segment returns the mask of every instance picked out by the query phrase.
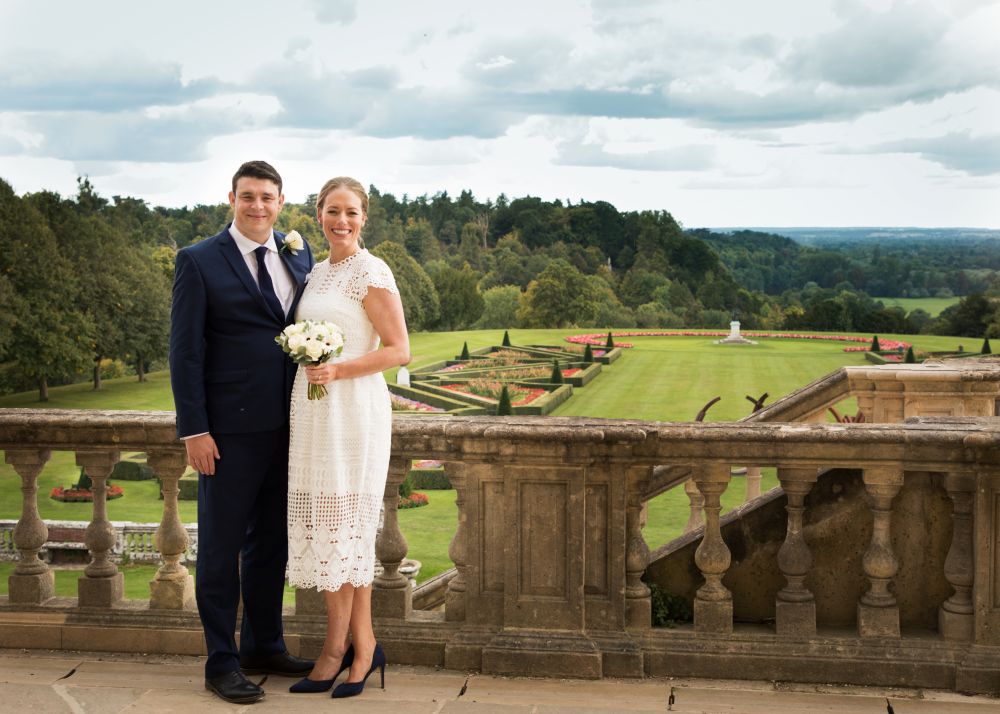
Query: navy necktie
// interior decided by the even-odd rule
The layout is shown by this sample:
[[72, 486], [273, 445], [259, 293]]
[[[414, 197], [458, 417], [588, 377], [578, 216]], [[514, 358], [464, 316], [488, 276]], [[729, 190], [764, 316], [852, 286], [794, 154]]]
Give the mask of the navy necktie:
[[258, 268], [258, 284], [265, 301], [275, 316], [283, 323], [285, 322], [285, 314], [280, 302], [274, 290], [272, 281], [265, 263], [265, 256], [268, 250], [266, 246], [262, 246], [254, 250], [256, 256]]

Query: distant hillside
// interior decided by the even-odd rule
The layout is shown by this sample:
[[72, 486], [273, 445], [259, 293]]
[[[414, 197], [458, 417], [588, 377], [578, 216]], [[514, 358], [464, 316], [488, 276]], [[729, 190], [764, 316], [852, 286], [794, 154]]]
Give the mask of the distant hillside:
[[959, 227], [939, 228], [893, 227], [756, 227], [713, 228], [712, 230], [729, 233], [748, 231], [771, 234], [788, 237], [803, 245], [822, 246], [841, 246], [846, 244], [869, 243], [893, 243], [919, 241], [954, 241], [964, 243], [977, 243], [983, 241], [1000, 241], [1000, 229], [968, 228]]

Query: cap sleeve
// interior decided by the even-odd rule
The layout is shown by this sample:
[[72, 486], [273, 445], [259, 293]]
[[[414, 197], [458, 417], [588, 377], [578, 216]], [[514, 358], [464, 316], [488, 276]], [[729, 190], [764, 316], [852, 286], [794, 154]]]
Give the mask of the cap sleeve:
[[372, 287], [384, 289], [398, 295], [399, 291], [390, 268], [384, 261], [377, 257], [369, 254], [369, 259], [367, 267], [367, 276], [365, 293], [367, 296], [367, 288]]

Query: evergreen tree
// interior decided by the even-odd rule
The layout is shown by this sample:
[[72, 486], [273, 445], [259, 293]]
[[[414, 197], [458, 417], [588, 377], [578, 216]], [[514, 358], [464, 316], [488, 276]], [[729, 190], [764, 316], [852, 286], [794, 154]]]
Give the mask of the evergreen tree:
[[871, 344], [870, 351], [876, 353], [881, 350], [878, 337], [877, 335], [874, 335]]
[[501, 393], [498, 402], [497, 410], [496, 414], [499, 416], [510, 415], [512, 414], [512, 405], [507, 385], [503, 385]]
[[587, 343], [584, 350], [583, 359], [584, 363], [592, 363], [594, 360], [591, 345]]
[[464, 360], [469, 360], [470, 356], [467, 344], [467, 342], [463, 342], [463, 347], [459, 359]]
[[555, 384], [563, 384], [564, 382], [561, 370], [558, 361], [555, 359], [553, 359], [553, 367], [549, 381]]
[[904, 358], [904, 362], [909, 364], [912, 363], [916, 363], [914, 352], [912, 346], [908, 347], [908, 348]]
[[991, 354], [991, 349], [988, 337], [987, 336], [984, 340], [981, 350], [981, 354]]
[[608, 351], [615, 349], [615, 343], [614, 343], [611, 331], [608, 331], [607, 338], [605, 348]]
[[511, 346], [508, 330], [505, 330], [501, 344], [502, 346], [507, 347]]

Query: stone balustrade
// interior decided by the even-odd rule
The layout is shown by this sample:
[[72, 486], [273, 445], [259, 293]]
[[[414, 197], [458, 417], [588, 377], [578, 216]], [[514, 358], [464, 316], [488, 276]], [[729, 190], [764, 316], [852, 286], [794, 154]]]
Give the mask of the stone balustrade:
[[[549, 417], [410, 417], [394, 416], [391, 464], [385, 499], [386, 514], [376, 551], [385, 568], [373, 586], [377, 634], [393, 660], [497, 673], [585, 677], [620, 676], [714, 676], [952, 687], [976, 692], [1000, 689], [1000, 553], [997, 548], [1000, 513], [1000, 425], [992, 418], [961, 418], [901, 424], [798, 424], [759, 422], [687, 424]], [[179, 562], [188, 542], [178, 516], [176, 483], [183, 471], [183, 449], [175, 439], [172, 413], [0, 410], [0, 448], [22, 481], [22, 512], [13, 536], [20, 557], [0, 606], [0, 647], [48, 647], [195, 653], [201, 650], [200, 629], [192, 609], [190, 577]], [[641, 510], [656, 468], [689, 469], [704, 499], [705, 529], [689, 566], [701, 582], [693, 596], [694, 624], [669, 630], [651, 627], [651, 593], [644, 580], [650, 555], [641, 533]], [[847, 604], [857, 612], [853, 628], [828, 628], [811, 604], [822, 594], [812, 590], [813, 556], [803, 525], [806, 499], [821, 469], [860, 469], [869, 499], [868, 544], [853, 573], [865, 583]], [[773, 621], [748, 626], [735, 617], [745, 593], [728, 579], [742, 556], [723, 538], [718, 498], [729, 487], [733, 465], [776, 468], [788, 495], [786, 537], [772, 557], [784, 582], [773, 595]], [[458, 571], [447, 583], [443, 611], [414, 610], [412, 589], [398, 570], [409, 549], [396, 518], [396, 491], [411, 458], [445, 461], [457, 494], [458, 520], [449, 554]], [[120, 451], [145, 451], [164, 488], [164, 511], [155, 542], [162, 557], [147, 603], [121, 600], [121, 574], [109, 556], [113, 544], [100, 487]], [[71, 451], [95, 483], [96, 500], [85, 538], [91, 557], [75, 598], [54, 598], [52, 570], [37, 556], [47, 537], [37, 509], [36, 480], [52, 450]], [[937, 630], [911, 634], [899, 616], [901, 606], [924, 594], [898, 591], [898, 583], [914, 583], [913, 574], [900, 572], [899, 543], [927, 524], [897, 517], [894, 499], [913, 474], [940, 474], [943, 497], [952, 504], [950, 548], [938, 571], [925, 576], [946, 579], [949, 593], [923, 605], [939, 612]], [[286, 618], [289, 642], [306, 654], [317, 653], [325, 631], [321, 600], [303, 595]]]

